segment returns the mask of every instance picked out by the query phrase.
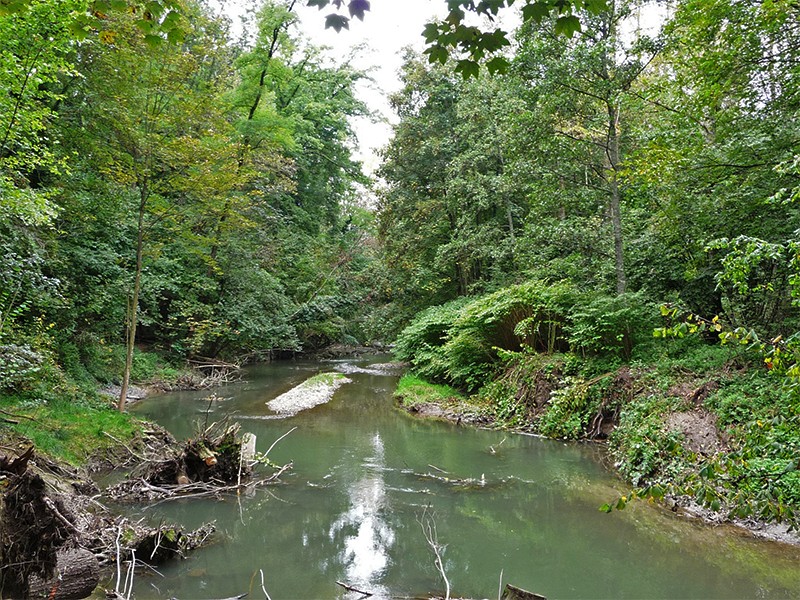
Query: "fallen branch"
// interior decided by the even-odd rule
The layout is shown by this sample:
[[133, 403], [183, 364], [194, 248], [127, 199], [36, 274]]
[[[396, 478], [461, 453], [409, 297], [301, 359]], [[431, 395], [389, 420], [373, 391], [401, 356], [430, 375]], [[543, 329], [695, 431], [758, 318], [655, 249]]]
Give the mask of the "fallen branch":
[[208, 497], [218, 497], [227, 493], [241, 492], [274, 482], [285, 472], [293, 467], [293, 463], [288, 463], [266, 478], [251, 481], [245, 484], [222, 486], [211, 483], [199, 482], [166, 486], [155, 486], [142, 480], [142, 488], [159, 495], [154, 496], [149, 495], [151, 500], [156, 501], [145, 508], [149, 508], [165, 502], [181, 499]]
[[374, 595], [369, 592], [364, 591], [349, 585], [337, 580], [336, 584], [340, 586], [346, 590], [358, 593], [365, 597], [370, 597]]
[[273, 442], [273, 443], [269, 448], [264, 454], [264, 456], [267, 456], [270, 452], [279, 442], [285, 438], [295, 430], [298, 428], [294, 427], [285, 434]]
[[417, 518], [417, 521], [420, 525], [424, 536], [429, 546], [434, 554], [434, 563], [444, 582], [446, 587], [446, 593], [445, 600], [450, 600], [450, 583], [445, 572], [442, 555], [446, 547], [439, 544], [435, 519], [433, 514], [428, 513], [428, 507], [426, 506], [423, 511], [422, 516]]

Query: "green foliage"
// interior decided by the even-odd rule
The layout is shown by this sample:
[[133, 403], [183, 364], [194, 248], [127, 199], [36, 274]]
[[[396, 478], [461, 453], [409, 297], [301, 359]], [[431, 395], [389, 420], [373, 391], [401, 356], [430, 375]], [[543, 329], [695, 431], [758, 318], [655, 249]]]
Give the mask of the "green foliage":
[[747, 327], [754, 328], [766, 335], [785, 334], [788, 317], [797, 317], [796, 307], [800, 298], [800, 242], [793, 239], [782, 243], [774, 243], [748, 236], [740, 236], [732, 240], [725, 238], [714, 240], [709, 246], [710, 251], [723, 254], [720, 260], [721, 268], [716, 277], [718, 289], [722, 292], [723, 307], [727, 321], [735, 327]]
[[573, 349], [585, 353], [593, 353], [605, 355], [618, 355], [626, 360], [630, 360], [634, 346], [651, 337], [652, 326], [655, 307], [642, 292], [611, 296], [601, 296], [592, 298], [586, 305], [577, 307], [571, 313], [571, 323], [568, 329], [569, 340]]
[[664, 422], [665, 415], [677, 407], [675, 399], [653, 396], [624, 406], [620, 412], [619, 423], [610, 436], [609, 445], [613, 457], [623, 476], [637, 486], [641, 486], [668, 481], [679, 474], [683, 468], [681, 454], [680, 435], [673, 431], [667, 431]]
[[474, 391], [487, 382], [496, 371], [498, 364], [498, 350], [517, 351], [524, 347], [535, 351], [552, 352], [566, 348], [568, 343], [564, 331], [570, 310], [581, 298], [571, 286], [564, 284], [546, 285], [538, 281], [532, 281], [477, 298], [465, 306], [449, 332], [444, 352], [448, 365], [448, 378], [457, 385]]
[[440, 306], [431, 307], [420, 313], [398, 336], [395, 342], [394, 354], [400, 360], [409, 362], [415, 371], [425, 378], [435, 381], [441, 381], [447, 379], [447, 366], [444, 348], [450, 330], [464, 307], [471, 300], [465, 297]]
[[42, 368], [44, 357], [27, 346], [21, 346], [13, 344], [0, 345], [0, 390], [28, 388], [37, 378]]
[[546, 411], [537, 423], [538, 430], [543, 434], [549, 437], [578, 440], [585, 436], [593, 419], [599, 412], [608, 394], [607, 386], [603, 385], [605, 378], [598, 381], [586, 381], [578, 378], [566, 377], [559, 384], [559, 388], [553, 391]]

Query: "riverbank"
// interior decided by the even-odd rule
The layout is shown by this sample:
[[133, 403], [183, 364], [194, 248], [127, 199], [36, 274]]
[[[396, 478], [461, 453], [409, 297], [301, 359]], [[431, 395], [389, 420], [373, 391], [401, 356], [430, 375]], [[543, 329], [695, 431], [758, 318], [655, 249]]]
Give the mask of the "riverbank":
[[555, 439], [600, 442], [606, 444], [611, 464], [632, 487], [631, 492], [608, 502], [607, 510], [622, 509], [633, 498], [661, 500], [672, 510], [713, 523], [731, 523], [747, 529], [755, 536], [798, 545], [800, 537], [791, 527], [796, 524], [800, 499], [800, 481], [793, 449], [800, 440], [800, 432], [792, 400], [775, 385], [768, 372], [730, 350], [702, 344], [683, 342], [664, 348], [659, 361], [622, 363], [613, 368], [567, 354], [541, 355], [516, 354], [493, 379], [475, 393], [468, 394], [448, 386], [432, 384], [413, 374], [403, 376], [395, 394], [402, 408], [418, 416], [445, 419], [460, 423], [534, 433]]

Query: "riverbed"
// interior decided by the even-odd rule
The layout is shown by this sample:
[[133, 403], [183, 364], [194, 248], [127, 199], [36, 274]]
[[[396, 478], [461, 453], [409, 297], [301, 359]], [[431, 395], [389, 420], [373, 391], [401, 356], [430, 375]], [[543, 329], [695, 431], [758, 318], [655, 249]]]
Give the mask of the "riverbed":
[[[214, 519], [219, 530], [214, 544], [154, 573], [136, 575], [136, 598], [227, 598], [248, 592], [250, 598], [265, 598], [262, 585], [273, 600], [292, 598], [361, 598], [337, 585], [338, 581], [381, 598], [444, 595], [445, 583], [434, 565], [434, 554], [420, 523], [434, 524], [453, 598], [496, 598], [501, 581], [553, 598], [800, 598], [800, 548], [756, 539], [736, 528], [715, 526], [677, 516], [662, 508], [642, 503], [606, 515], [597, 508], [624, 493], [625, 487], [604, 464], [602, 446], [573, 444], [414, 418], [395, 407], [392, 398], [397, 376], [369, 366], [386, 360], [376, 358], [358, 361], [282, 362], [248, 368], [245, 381], [215, 390], [217, 398], [209, 402], [209, 393], [177, 393], [150, 397], [132, 410], [162, 425], [181, 439], [192, 434], [195, 421], [231, 418], [257, 436], [257, 451], [263, 452], [290, 430], [268, 455], [273, 462], [295, 464], [279, 483], [247, 497], [232, 496], [222, 500], [190, 500], [137, 509], [146, 519], [176, 521], [190, 528]], [[330, 401], [287, 417], [271, 411], [266, 404], [317, 373], [344, 372], [351, 381], [338, 388]]]

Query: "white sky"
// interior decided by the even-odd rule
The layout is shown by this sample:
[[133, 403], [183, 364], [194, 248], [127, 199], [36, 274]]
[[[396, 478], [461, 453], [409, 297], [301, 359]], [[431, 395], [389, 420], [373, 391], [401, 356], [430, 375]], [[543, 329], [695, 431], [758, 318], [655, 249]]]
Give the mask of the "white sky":
[[402, 62], [402, 49], [410, 45], [419, 50], [423, 50], [424, 42], [421, 34], [425, 24], [435, 16], [442, 16], [447, 9], [444, 0], [372, 0], [370, 10], [366, 14], [363, 22], [352, 18], [349, 29], [336, 33], [333, 29], [324, 29], [324, 16], [331, 12], [330, 7], [320, 10], [303, 5], [297, 11], [301, 20], [301, 29], [316, 46], [330, 46], [330, 53], [335, 60], [343, 60], [350, 54], [350, 50], [362, 43], [368, 47], [358, 53], [353, 66], [366, 70], [371, 69], [370, 75], [374, 82], [361, 82], [357, 89], [359, 96], [371, 110], [377, 113], [382, 122], [374, 122], [366, 118], [354, 119], [353, 125], [359, 141], [359, 147], [355, 153], [356, 158], [363, 161], [367, 173], [373, 172], [379, 166], [376, 151], [388, 142], [391, 132], [389, 123], [396, 120], [388, 102], [388, 96], [401, 88], [398, 75]]

